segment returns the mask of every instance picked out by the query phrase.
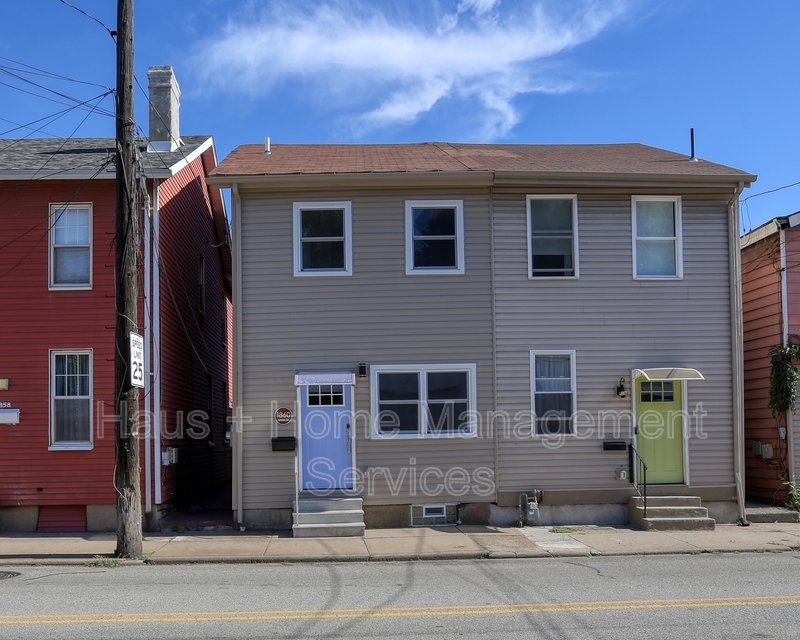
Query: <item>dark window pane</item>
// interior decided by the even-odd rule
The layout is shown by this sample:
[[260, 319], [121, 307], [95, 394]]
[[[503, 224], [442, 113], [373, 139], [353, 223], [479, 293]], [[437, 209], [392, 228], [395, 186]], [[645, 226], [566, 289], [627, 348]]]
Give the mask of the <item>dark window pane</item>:
[[318, 241], [316, 242], [305, 242], [302, 244], [303, 258], [303, 270], [326, 269], [344, 269], [344, 242], [340, 241]]
[[414, 240], [414, 267], [456, 267], [456, 240]]
[[402, 400], [419, 400], [419, 378], [417, 373], [378, 373], [379, 400], [383, 401]]
[[572, 394], [569, 393], [557, 394], [540, 393], [536, 394], [535, 405], [535, 410], [537, 417], [543, 417], [550, 412], [554, 412], [562, 417], [571, 417], [572, 411]]
[[548, 415], [547, 417], [536, 420], [536, 433], [542, 435], [547, 435], [568, 434], [572, 433], [572, 421], [568, 418], [562, 418], [552, 415]]
[[90, 399], [60, 399], [54, 401], [55, 425], [55, 442], [90, 441]]
[[431, 372], [427, 374], [428, 396], [428, 400], [465, 399], [468, 397], [467, 384], [467, 372]]
[[302, 238], [340, 238], [344, 237], [344, 210], [308, 210], [301, 213], [302, 219]]
[[60, 247], [55, 249], [55, 267], [54, 280], [55, 284], [89, 284], [90, 267], [89, 263], [90, 251], [88, 247]]
[[429, 433], [452, 432], [458, 430], [466, 431], [468, 429], [467, 410], [467, 402], [434, 402], [428, 404], [428, 429]]
[[413, 209], [413, 236], [456, 236], [456, 210], [451, 208], [445, 209]]
[[396, 432], [406, 433], [413, 432], [419, 432], [419, 404], [415, 403], [404, 404], [388, 403], [380, 402], [379, 407], [380, 411], [378, 427], [380, 432], [386, 434]]

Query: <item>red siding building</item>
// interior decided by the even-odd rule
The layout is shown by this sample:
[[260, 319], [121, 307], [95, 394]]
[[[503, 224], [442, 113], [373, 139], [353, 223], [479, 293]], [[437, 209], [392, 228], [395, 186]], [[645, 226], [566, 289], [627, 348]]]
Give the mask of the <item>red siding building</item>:
[[[0, 531], [96, 531], [116, 528], [114, 473], [115, 176], [113, 139], [2, 139], [0, 145], [0, 318], [3, 328], [0, 338]], [[150, 138], [139, 143], [142, 184], [138, 203], [143, 213], [139, 321], [139, 331], [145, 338], [145, 390], [140, 394], [143, 426], [141, 458], [143, 510], [152, 528], [170, 503], [193, 500], [196, 496], [230, 480], [231, 459], [226, 420], [230, 409], [231, 310], [230, 295], [230, 251], [225, 210], [220, 190], [206, 184], [206, 176], [217, 164], [211, 136], [180, 136], [178, 128], [179, 89], [170, 67], [152, 67], [149, 73], [151, 97]]]
[[787, 344], [792, 335], [800, 334], [800, 212], [787, 217], [776, 218], [742, 237], [742, 272], [745, 384], [745, 484], [748, 497], [770, 502], [784, 502], [786, 495], [786, 480], [795, 480], [798, 467], [798, 439], [800, 435], [800, 414], [773, 417], [768, 407], [771, 369], [770, 347]]

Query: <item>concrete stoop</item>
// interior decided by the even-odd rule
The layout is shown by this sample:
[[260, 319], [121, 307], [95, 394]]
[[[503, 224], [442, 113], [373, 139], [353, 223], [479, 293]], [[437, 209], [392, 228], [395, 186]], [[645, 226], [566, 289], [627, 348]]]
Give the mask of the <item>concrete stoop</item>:
[[767, 504], [748, 500], [745, 504], [746, 518], [749, 522], [758, 523], [781, 523], [798, 522], [800, 513], [781, 506]]
[[647, 518], [644, 517], [644, 501], [640, 496], [629, 498], [629, 524], [644, 530], [663, 531], [684, 531], [695, 530], [714, 531], [716, 523], [714, 519], [708, 517], [708, 510], [701, 506], [701, 498], [692, 496], [648, 496], [647, 503]]
[[362, 498], [332, 496], [328, 497], [302, 497], [293, 504], [293, 536], [297, 538], [363, 536], [365, 528], [364, 520], [363, 503]]

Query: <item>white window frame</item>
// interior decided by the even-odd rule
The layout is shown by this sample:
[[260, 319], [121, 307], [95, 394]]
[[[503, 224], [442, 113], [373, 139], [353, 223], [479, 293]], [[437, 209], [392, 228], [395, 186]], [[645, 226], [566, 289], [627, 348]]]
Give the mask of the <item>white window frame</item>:
[[[93, 203], [49, 203], [49, 248], [48, 252], [49, 290], [91, 290], [93, 285]], [[88, 245], [55, 245], [56, 227], [56, 212], [67, 209], [88, 209], [89, 213], [89, 283], [55, 283], [55, 248], [62, 246], [84, 247]]]
[[[463, 200], [406, 200], [405, 205], [405, 225], [406, 275], [456, 275], [465, 273], [464, 242], [464, 221]], [[414, 258], [413, 211], [416, 208], [455, 208], [456, 216], [456, 265], [449, 267], [414, 267]]]
[[[533, 417], [531, 427], [533, 438], [547, 438], [567, 436], [576, 436], [575, 422], [574, 417], [577, 411], [577, 399], [576, 350], [560, 349], [554, 350], [530, 350], [530, 380], [531, 402], [531, 413]], [[571, 429], [569, 433], [549, 434], [544, 433], [540, 434], [537, 432], [536, 417], [536, 377], [535, 358], [538, 356], [547, 356], [550, 355], [570, 355], [570, 381], [572, 400], [572, 418]], [[544, 393], [553, 393], [551, 392], [541, 392]]]
[[[352, 203], [348, 201], [339, 201], [335, 202], [293, 202], [293, 258], [294, 268], [293, 273], [295, 277], [340, 276], [352, 276]], [[341, 209], [344, 213], [344, 269], [312, 269], [304, 270], [302, 260], [302, 211], [315, 210], [328, 210], [331, 209]]]
[[[527, 235], [528, 257], [528, 278], [531, 280], [552, 280], [579, 279], [579, 251], [578, 228], [578, 198], [577, 194], [535, 194], [537, 195], [526, 195], [526, 219]], [[534, 275], [532, 262], [533, 254], [531, 219], [531, 200], [571, 200], [572, 204], [572, 254], [574, 266], [574, 275], [546, 276]]]
[[[682, 214], [682, 200], [680, 196], [650, 196], [636, 195], [631, 197], [633, 262], [632, 266], [634, 280], [683, 280]], [[676, 273], [672, 275], [638, 275], [637, 243], [639, 239], [637, 227], [636, 203], [640, 201], [661, 202], [674, 202], [675, 226], [676, 236], [671, 238], [643, 237], [642, 239], [659, 240], [675, 240], [675, 257]]]
[[[72, 451], [79, 450], [93, 450], [94, 420], [93, 414], [94, 392], [93, 386], [94, 382], [93, 369], [93, 349], [59, 349], [49, 351], [49, 367], [50, 371], [49, 380], [49, 440], [50, 444], [48, 450], [63, 450]], [[56, 371], [55, 360], [57, 355], [89, 355], [89, 441], [72, 441], [56, 442], [55, 437], [55, 412], [56, 400], [55, 391], [56, 387], [55, 380]]]
[[[468, 364], [370, 365], [370, 387], [372, 438], [385, 440], [427, 438], [472, 438], [477, 437], [477, 393], [476, 366], [473, 362]], [[430, 433], [427, 421], [427, 379], [425, 374], [431, 372], [466, 372], [468, 376], [467, 385], [468, 396], [467, 405], [469, 431], [463, 431], [439, 433]], [[390, 434], [380, 433], [378, 419], [380, 408], [378, 373], [419, 373], [420, 386], [419, 390], [420, 422], [420, 432], [401, 432]]]

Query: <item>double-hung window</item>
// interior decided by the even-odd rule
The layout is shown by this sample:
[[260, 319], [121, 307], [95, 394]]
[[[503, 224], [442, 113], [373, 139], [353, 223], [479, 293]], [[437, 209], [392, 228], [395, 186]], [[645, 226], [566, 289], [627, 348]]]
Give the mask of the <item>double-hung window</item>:
[[560, 435], [573, 433], [573, 421], [575, 410], [575, 351], [531, 351], [532, 405], [536, 435]]
[[341, 276], [352, 275], [352, 211], [350, 202], [307, 202], [293, 204], [294, 240], [294, 276]]
[[376, 437], [409, 437], [476, 436], [476, 366], [472, 364], [458, 365], [374, 365], [370, 367], [371, 379], [373, 432]]
[[528, 238], [529, 278], [556, 277], [578, 277], [578, 269], [577, 195], [529, 195], [527, 199], [528, 219]]
[[641, 196], [632, 196], [634, 277], [648, 279], [682, 279], [681, 197]]
[[92, 449], [92, 350], [76, 350], [74, 351], [51, 351], [51, 449]]
[[50, 289], [89, 289], [92, 284], [92, 207], [88, 203], [78, 205], [50, 205]]
[[445, 201], [433, 201], [406, 201], [406, 274], [461, 274], [465, 273], [464, 262], [464, 229], [463, 200]]

